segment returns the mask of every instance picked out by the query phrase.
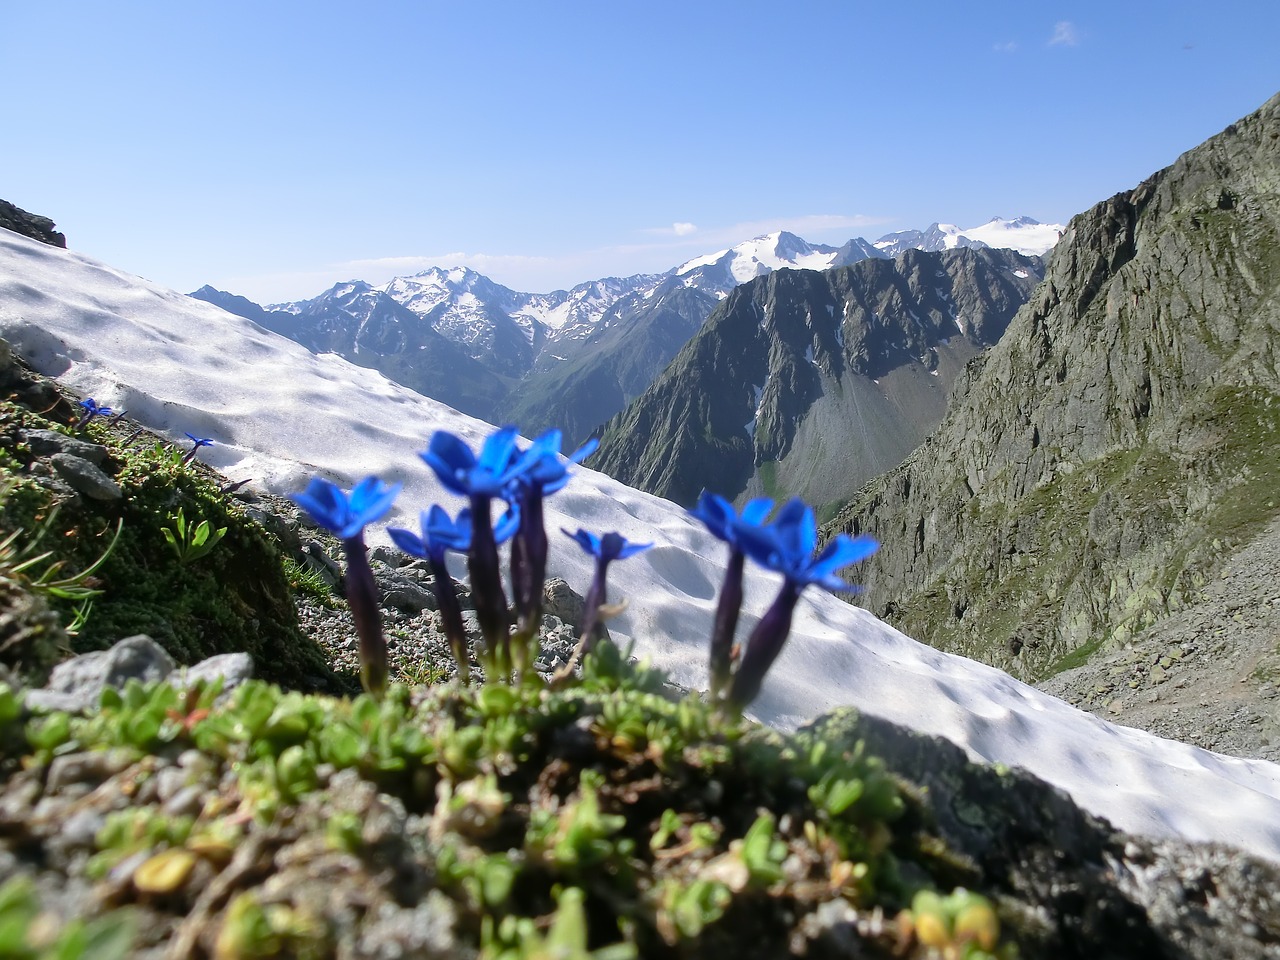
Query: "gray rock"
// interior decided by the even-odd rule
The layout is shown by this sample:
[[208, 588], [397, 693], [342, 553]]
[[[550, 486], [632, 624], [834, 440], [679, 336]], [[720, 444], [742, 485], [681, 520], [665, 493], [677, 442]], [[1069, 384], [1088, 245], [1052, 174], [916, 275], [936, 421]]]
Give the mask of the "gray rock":
[[1176, 840], [1150, 840], [1129, 835], [1078, 808], [1067, 794], [1019, 769], [1005, 770], [971, 762], [959, 746], [846, 708], [825, 716], [798, 733], [801, 750], [809, 737], [825, 740], [832, 749], [862, 750], [882, 758], [889, 770], [906, 785], [911, 799], [907, 817], [943, 851], [956, 885], [1000, 890], [1002, 924], [1017, 929], [1021, 956], [1113, 958], [1272, 957], [1280, 913], [1272, 893], [1280, 887], [1280, 867], [1237, 850]]
[[181, 686], [191, 686], [199, 682], [209, 684], [222, 679], [222, 689], [219, 700], [227, 697], [230, 692], [254, 675], [254, 664], [251, 656], [243, 651], [213, 656], [187, 668], [176, 679]]
[[66, 247], [65, 235], [56, 230], [56, 224], [50, 218], [28, 212], [5, 200], [0, 200], [0, 227], [21, 234], [37, 241], [62, 248]]
[[582, 623], [584, 608], [584, 598], [570, 587], [566, 581], [560, 578], [549, 578], [544, 585], [544, 613], [555, 618], [575, 628]]
[[383, 604], [415, 615], [425, 610], [435, 610], [439, 606], [433, 592], [422, 585], [415, 578], [405, 575], [398, 571], [389, 570], [379, 564], [375, 569], [375, 577], [382, 596]]
[[98, 467], [89, 461], [68, 453], [61, 452], [53, 455], [50, 461], [61, 478], [76, 491], [93, 499], [105, 501], [121, 499], [124, 495], [121, 487]]
[[105, 687], [122, 688], [129, 679], [136, 679], [144, 683], [164, 681], [174, 672], [175, 664], [164, 649], [148, 636], [140, 635], [121, 640], [107, 651], [96, 651], [75, 657], [54, 668], [46, 689], [62, 697], [42, 696], [43, 691], [28, 691], [27, 705], [81, 711], [96, 707]]
[[106, 458], [108, 451], [105, 446], [65, 435], [54, 430], [33, 429], [23, 431], [22, 436], [36, 455], [45, 456], [60, 453], [66, 453], [100, 466]]

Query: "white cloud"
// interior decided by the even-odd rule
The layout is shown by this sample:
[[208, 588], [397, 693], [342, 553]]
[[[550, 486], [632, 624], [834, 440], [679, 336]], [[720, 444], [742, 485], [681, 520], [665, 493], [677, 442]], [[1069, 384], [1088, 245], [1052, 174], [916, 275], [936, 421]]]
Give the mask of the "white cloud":
[[1018, 44], [1013, 41], [1006, 41], [1008, 42], [997, 43], [993, 45], [993, 50], [1002, 53], [1014, 53], [1018, 48]]
[[672, 224], [672, 231], [678, 236], [684, 236], [692, 234], [696, 232], [698, 228], [695, 224], [688, 222], [676, 222]]
[[1071, 21], [1060, 21], [1055, 24], [1053, 33], [1048, 43], [1052, 45], [1077, 46], [1079, 40], [1079, 31]]

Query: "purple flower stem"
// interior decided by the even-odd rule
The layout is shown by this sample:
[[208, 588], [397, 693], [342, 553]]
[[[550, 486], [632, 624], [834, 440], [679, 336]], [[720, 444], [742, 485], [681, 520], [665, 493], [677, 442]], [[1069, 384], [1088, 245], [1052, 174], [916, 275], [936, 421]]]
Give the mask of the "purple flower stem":
[[347, 563], [344, 581], [345, 591], [359, 639], [362, 685], [371, 696], [380, 697], [386, 688], [388, 675], [388, 651], [382, 628], [377, 589], [368, 559], [362, 531], [357, 536], [342, 540]]
[[462, 612], [452, 577], [449, 572], [442, 555], [430, 557], [429, 562], [434, 578], [433, 587], [438, 603], [444, 630], [458, 666], [459, 674], [464, 684], [469, 682], [469, 658]]
[[723, 698], [728, 691], [731, 676], [733, 643], [743, 597], [743, 582], [745, 555], [739, 548], [731, 547], [728, 565], [720, 593], [711, 636], [709, 670], [711, 699], [716, 700]]
[[584, 604], [584, 619], [579, 644], [583, 654], [589, 652], [597, 639], [600, 609], [605, 603], [607, 598], [606, 579], [609, 560], [600, 556], [596, 561], [595, 574]]
[[510, 646], [510, 614], [501, 582], [499, 555], [493, 532], [490, 511], [491, 497], [473, 494], [470, 498], [472, 522], [471, 548], [468, 552], [468, 566], [478, 622], [485, 640], [492, 681], [511, 672]]
[[542, 494], [540, 489], [528, 485], [521, 502], [521, 525], [512, 542], [511, 555], [511, 568], [518, 620], [514, 653], [516, 670], [522, 674], [537, 656], [536, 645], [543, 607], [543, 589], [547, 561], [548, 543], [545, 531]]
[[781, 651], [790, 631], [793, 616], [803, 585], [788, 580], [784, 583], [775, 600], [751, 634], [746, 648], [734, 677], [728, 700], [731, 705], [740, 711], [759, 694], [766, 673]]

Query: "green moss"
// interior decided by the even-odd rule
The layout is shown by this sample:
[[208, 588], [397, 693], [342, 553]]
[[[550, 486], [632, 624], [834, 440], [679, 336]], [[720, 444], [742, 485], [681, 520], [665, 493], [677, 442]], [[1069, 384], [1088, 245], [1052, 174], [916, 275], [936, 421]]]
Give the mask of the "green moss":
[[[218, 476], [197, 463], [182, 466], [180, 452], [162, 443], [143, 441], [125, 445], [120, 434], [97, 422], [90, 425], [87, 438], [109, 447], [103, 467], [125, 493], [121, 500], [100, 501], [79, 497], [61, 504], [46, 539], [64, 570], [80, 570], [101, 556], [119, 527], [121, 535], [105, 564], [96, 572], [92, 585], [101, 591], [78, 635], [70, 639], [70, 653], [105, 648], [127, 635], [152, 635], [179, 663], [192, 663], [215, 654], [238, 651], [251, 653], [260, 676], [286, 683], [337, 689], [337, 682], [320, 647], [299, 631], [284, 559], [272, 537], [234, 500], [221, 494]], [[30, 531], [48, 518], [59, 498], [52, 490], [37, 483], [27, 470], [35, 458], [18, 440], [20, 429], [60, 429], [58, 425], [11, 403], [0, 405], [0, 440], [13, 462], [0, 466], [0, 481], [13, 485], [0, 510], [0, 536], [15, 530]], [[228, 528], [224, 539], [206, 555], [184, 565], [163, 534], [180, 509], [193, 524], [205, 519], [213, 529]], [[75, 615], [75, 602], [53, 599], [50, 604], [68, 624]], [[1, 659], [39, 676], [39, 665], [0, 652]]]

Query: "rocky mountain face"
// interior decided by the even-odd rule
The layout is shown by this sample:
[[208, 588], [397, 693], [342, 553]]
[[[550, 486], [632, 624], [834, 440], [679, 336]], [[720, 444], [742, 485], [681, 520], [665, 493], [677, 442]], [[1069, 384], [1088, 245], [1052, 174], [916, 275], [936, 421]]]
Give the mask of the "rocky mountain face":
[[1006, 250], [956, 249], [937, 254], [910, 250], [893, 260], [871, 259], [829, 271], [780, 270], [737, 287], [650, 388], [604, 427], [600, 450], [590, 464], [635, 487], [689, 506], [704, 487], [730, 497], [798, 495], [818, 504], [840, 503], [867, 480], [902, 461], [941, 419], [952, 382], [970, 359], [998, 340], [1041, 276], [1041, 261]]
[[66, 237], [56, 230], [56, 224], [49, 218], [30, 213], [7, 201], [0, 200], [0, 228], [9, 230], [38, 241], [62, 248], [66, 248]]
[[718, 303], [714, 295], [684, 284], [676, 277], [668, 277], [654, 291], [631, 293], [614, 302], [584, 338], [542, 351], [531, 370], [499, 406], [498, 421], [517, 423], [530, 435], [555, 426], [564, 432], [566, 450], [581, 444], [607, 419], [641, 394], [699, 328]]
[[865, 572], [864, 604], [920, 640], [990, 662], [1030, 679], [1081, 661], [1098, 647], [1117, 648], [1152, 621], [1197, 601], [1227, 559], [1280, 514], [1280, 157], [1279, 96], [1127, 193], [1121, 193], [1073, 219], [1053, 253], [1045, 280], [993, 350], [971, 362], [957, 383], [942, 425], [902, 465], [868, 484], [828, 528], [875, 534], [883, 546]]

